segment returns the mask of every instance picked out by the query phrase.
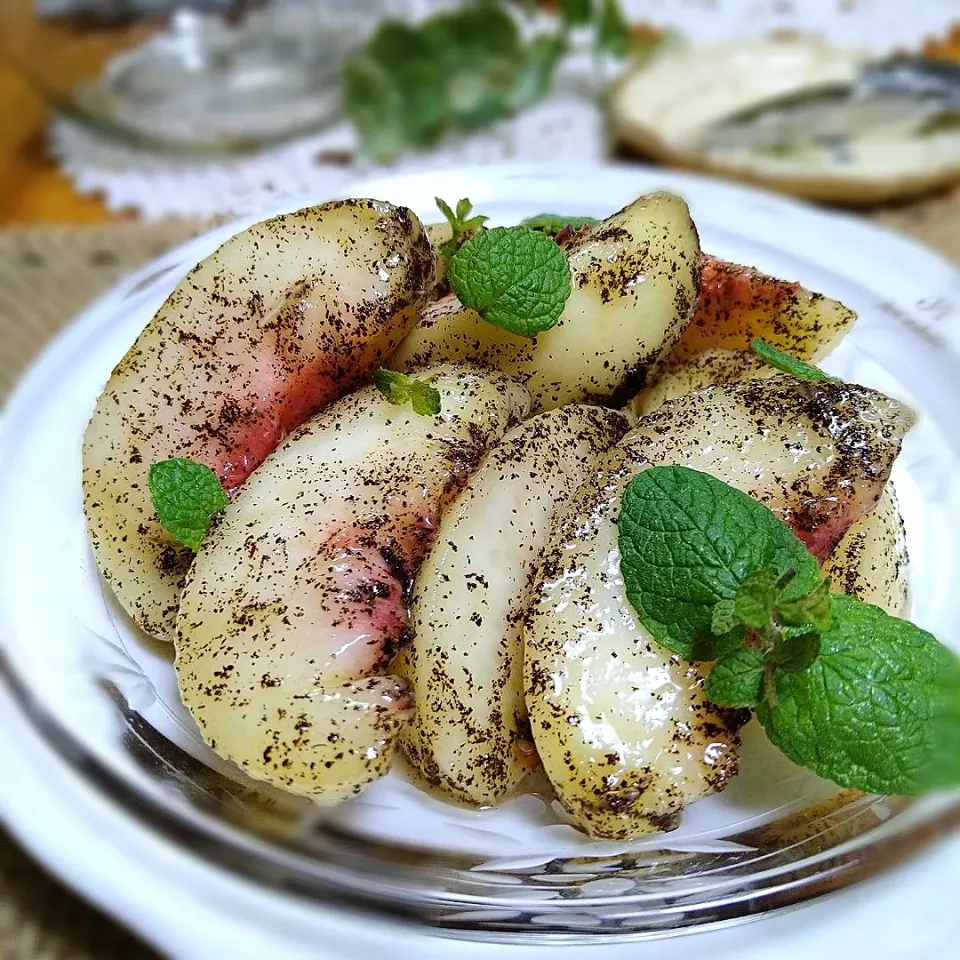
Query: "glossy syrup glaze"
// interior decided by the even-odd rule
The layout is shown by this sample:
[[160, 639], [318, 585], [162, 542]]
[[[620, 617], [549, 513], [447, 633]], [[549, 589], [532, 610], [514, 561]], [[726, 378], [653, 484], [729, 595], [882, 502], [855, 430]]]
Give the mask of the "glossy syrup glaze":
[[531, 725], [539, 754], [562, 803], [577, 825], [595, 837], [623, 838], [674, 827], [684, 806], [705, 795], [722, 789], [737, 770], [738, 731], [743, 715], [711, 705], [703, 696], [704, 665], [685, 663], [655, 643], [633, 614], [620, 573], [617, 522], [622, 494], [629, 480], [648, 465], [680, 464], [708, 472], [765, 503], [826, 556], [852, 522], [878, 501], [913, 415], [902, 405], [864, 387], [780, 377], [721, 386], [672, 401], [641, 421], [603, 461], [598, 481], [583, 486], [556, 518], [525, 625], [525, 680]]
[[482, 806], [501, 802], [538, 761], [530, 737], [522, 679], [522, 620], [530, 588], [547, 541], [552, 515], [595, 469], [600, 456], [624, 435], [631, 422], [623, 414], [599, 407], [572, 404], [535, 416], [514, 429], [486, 456], [454, 504], [443, 515], [437, 537], [415, 583], [411, 613], [412, 641], [396, 660], [393, 670], [410, 680], [418, 707], [413, 721], [401, 734], [401, 745], [422, 779], [455, 800]]
[[406, 682], [383, 674], [407, 631], [407, 601], [412, 579], [435, 534], [439, 513], [463, 486], [485, 449], [528, 412], [529, 397], [521, 387], [499, 374], [447, 366], [429, 371], [441, 396], [441, 414], [430, 417], [387, 402], [374, 387], [363, 388], [332, 405], [291, 435], [242, 487], [200, 549], [183, 590], [178, 619], [176, 668], [181, 695], [211, 746], [256, 777], [323, 803], [344, 799], [387, 771], [392, 739], [412, 713]]

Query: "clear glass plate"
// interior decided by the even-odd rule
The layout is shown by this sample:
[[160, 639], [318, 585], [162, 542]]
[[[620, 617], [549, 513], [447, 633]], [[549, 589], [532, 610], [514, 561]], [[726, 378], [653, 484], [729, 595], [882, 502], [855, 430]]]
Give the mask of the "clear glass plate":
[[341, 118], [340, 73], [345, 60], [373, 32], [381, 18], [407, 16], [410, 6], [403, 0], [259, 0], [255, 3], [196, 0], [106, 0], [80, 4], [68, 0], [7, 0], [0, 7], [0, 49], [53, 108], [99, 134], [139, 148], [176, 154], [225, 154], [247, 152], [321, 129]]
[[[631, 844], [589, 841], [563, 822], [545, 784], [495, 810], [470, 812], [421, 793], [399, 769], [339, 809], [325, 811], [252, 782], [207, 750], [177, 697], [169, 647], [152, 642], [131, 625], [100, 580], [86, 540], [80, 499], [80, 445], [89, 412], [111, 369], [185, 271], [243, 224], [218, 229], [164, 256], [93, 304], [41, 358], [13, 398], [4, 418], [0, 488], [0, 612], [3, 676], [24, 712], [67, 762], [114, 802], [177, 845], [269, 887], [423, 922], [453, 935], [543, 941], [658, 937], [744, 920], [838, 889], [893, 864], [960, 823], [960, 790], [915, 801], [843, 792], [784, 760], [751, 725], [745, 733], [741, 773], [725, 793], [691, 807], [678, 831]], [[524, 168], [447, 171], [376, 181], [349, 192], [409, 204], [423, 217], [434, 218], [433, 196], [468, 197], [497, 224], [547, 210], [602, 216], [650, 189], [673, 188], [690, 202], [705, 250], [792, 279], [841, 299], [861, 312], [856, 328], [826, 365], [831, 371], [904, 398], [923, 415], [906, 442], [894, 476], [907, 526], [913, 619], [960, 650], [960, 599], [954, 589], [960, 528], [959, 440], [953, 417], [960, 398], [960, 279], [954, 269], [914, 244], [859, 221], [814, 210], [761, 193], [675, 173], [611, 167], [563, 171]]]

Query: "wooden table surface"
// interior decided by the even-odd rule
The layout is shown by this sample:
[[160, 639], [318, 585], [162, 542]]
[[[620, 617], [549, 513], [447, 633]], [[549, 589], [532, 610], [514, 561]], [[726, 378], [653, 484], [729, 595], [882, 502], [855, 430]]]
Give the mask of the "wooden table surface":
[[19, 75], [8, 61], [0, 59], [0, 227], [34, 224], [91, 224], [130, 219], [123, 216], [111, 214], [98, 198], [80, 196], [46, 151], [44, 132], [48, 116], [44, 103]]

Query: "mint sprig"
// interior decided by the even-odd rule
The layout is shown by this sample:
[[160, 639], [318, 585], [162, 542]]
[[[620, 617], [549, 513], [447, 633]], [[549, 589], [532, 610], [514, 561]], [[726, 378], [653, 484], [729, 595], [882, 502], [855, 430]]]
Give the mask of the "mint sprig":
[[212, 517], [228, 504], [228, 498], [214, 472], [207, 465], [185, 458], [175, 458], [153, 463], [149, 468], [148, 485], [154, 505], [163, 528], [180, 543], [196, 552], [207, 533]]
[[440, 245], [437, 251], [443, 256], [449, 259], [453, 256], [465, 240], [474, 234], [489, 218], [482, 215], [469, 216], [473, 208], [469, 198], [463, 198], [458, 201], [455, 211], [450, 207], [448, 203], [439, 197], [435, 197], [436, 204], [447, 220], [451, 228], [452, 233], [451, 238]]
[[751, 351], [766, 363], [781, 371], [802, 379], [814, 381], [830, 381], [835, 382], [837, 378], [830, 376], [818, 368], [774, 346], [759, 338], [754, 338], [750, 344]]
[[689, 660], [714, 660], [724, 648], [713, 628], [713, 610], [720, 601], [735, 601], [748, 576], [770, 568], [776, 577], [793, 570], [795, 576], [783, 593], [784, 599], [803, 596], [819, 581], [819, 565], [791, 530], [752, 498], [704, 473], [678, 466], [648, 468], [632, 480], [624, 493], [619, 520], [620, 561], [628, 598], [652, 636], [665, 647]]
[[709, 700], [720, 705], [735, 708], [755, 708], [762, 700], [765, 669], [764, 655], [758, 650], [748, 647], [743, 647], [720, 658], [706, 678], [704, 691]]
[[442, 11], [416, 24], [385, 20], [361, 49], [346, 61], [342, 76], [342, 102], [346, 116], [355, 127], [362, 153], [377, 161], [390, 162], [406, 150], [428, 148], [449, 130], [481, 128], [540, 99], [549, 90], [559, 62], [570, 51], [569, 32], [582, 27], [591, 29], [594, 49], [619, 55], [626, 51], [630, 32], [617, 0], [564, 0], [555, 24], [538, 32], [520, 31], [510, 4], [496, 0], [474, 0], [456, 9]]
[[712, 476], [682, 467], [653, 467], [634, 477], [623, 495], [620, 519], [621, 570], [628, 598], [641, 622], [659, 643], [689, 659], [716, 659], [703, 688], [707, 697], [720, 705], [754, 709], [770, 740], [795, 762], [840, 785], [880, 793], [914, 794], [960, 783], [960, 659], [925, 630], [851, 597], [832, 595], [811, 554], [768, 508]]
[[403, 373], [381, 368], [374, 373], [374, 384], [385, 399], [392, 404], [399, 405], [410, 404], [415, 413], [425, 416], [435, 416], [441, 411], [441, 396], [438, 390], [430, 384], [430, 378], [424, 379], [413, 378]]
[[930, 634], [908, 622], [892, 617], [877, 607], [846, 596], [832, 596], [832, 626], [822, 633], [820, 652], [813, 664], [801, 672], [775, 672], [775, 705], [761, 700], [756, 712], [769, 737], [791, 760], [842, 786], [878, 793], [915, 794], [960, 782], [960, 754], [949, 749], [950, 742], [956, 744], [960, 723], [956, 714], [960, 693], [960, 665], [955, 655]]
[[525, 227], [499, 227], [479, 232], [463, 244], [451, 260], [448, 275], [451, 288], [464, 306], [475, 309], [485, 320], [520, 336], [531, 337], [555, 325], [571, 292], [570, 266], [561, 249], [546, 235]]

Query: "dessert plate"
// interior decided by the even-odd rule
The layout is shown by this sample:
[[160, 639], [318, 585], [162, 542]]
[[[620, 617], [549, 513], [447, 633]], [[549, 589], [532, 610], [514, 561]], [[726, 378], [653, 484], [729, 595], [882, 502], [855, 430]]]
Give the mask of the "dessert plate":
[[[254, 783], [208, 751], [177, 697], [171, 649], [147, 639], [129, 622], [100, 580], [87, 543], [80, 498], [80, 444], [94, 400], [113, 367], [182, 275], [251, 219], [219, 228], [165, 255], [113, 289], [80, 315], [35, 364], [8, 405], [3, 422], [0, 486], [0, 676], [9, 721], [0, 731], [12, 770], [28, 756], [49, 765], [48, 775], [7, 778], [0, 802], [10, 825], [52, 868], [173, 953], [190, 957], [192, 940], [170, 930], [175, 914], [164, 887], [203, 891], [230, 887], [216, 905], [187, 897], [193, 924], [245, 898], [261, 902], [262, 918], [244, 906], [244, 923], [265, 937], [278, 930], [275, 913], [297, 912], [304, 930], [333, 906], [375, 913], [385, 922], [413, 921], [432, 932], [486, 941], [571, 942], [659, 938], [725, 926], [810, 900], [900, 864], [960, 823], [959, 792], [911, 801], [846, 793], [785, 761], [753, 727], [747, 728], [740, 775], [725, 793], [691, 807], [678, 831], [627, 844], [591, 841], [566, 824], [543, 783], [495, 810], [464, 810], [424, 794], [400, 768], [340, 808], [327, 812]], [[960, 650], [960, 600], [955, 591], [960, 523], [960, 436], [953, 417], [960, 399], [960, 278], [952, 267], [911, 242], [852, 218], [818, 211], [762, 192], [668, 171], [613, 166], [572, 169], [496, 168], [449, 170], [366, 182], [346, 193], [408, 204], [423, 218], [434, 218], [434, 195], [469, 198], [497, 224], [547, 211], [604, 216], [644, 192], [671, 188], [689, 201], [704, 249], [839, 298], [861, 313], [857, 327], [825, 365], [831, 372], [902, 397], [922, 414], [893, 472], [907, 528], [913, 620]], [[108, 869], [108, 847], [119, 864], [136, 847], [138, 883], [122, 879], [131, 866]], [[70, 817], [69, 842], [56, 843], [58, 817]], [[364, 937], [381, 929], [358, 925]]]

